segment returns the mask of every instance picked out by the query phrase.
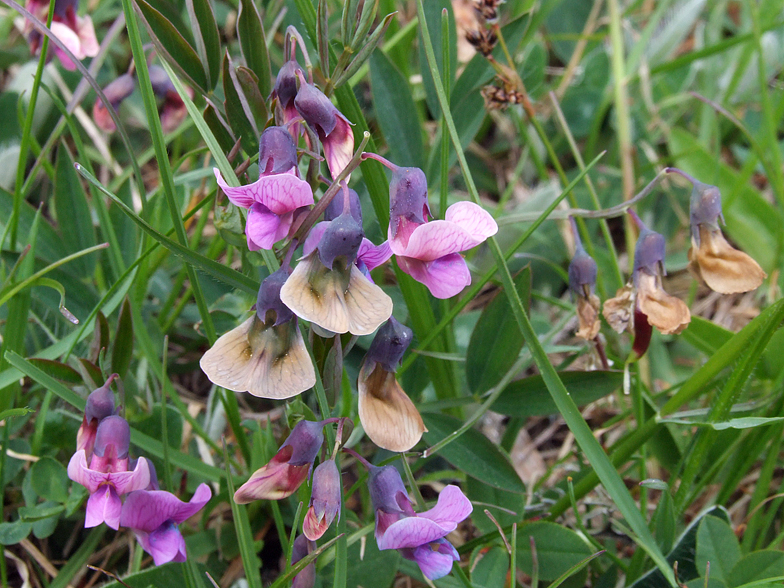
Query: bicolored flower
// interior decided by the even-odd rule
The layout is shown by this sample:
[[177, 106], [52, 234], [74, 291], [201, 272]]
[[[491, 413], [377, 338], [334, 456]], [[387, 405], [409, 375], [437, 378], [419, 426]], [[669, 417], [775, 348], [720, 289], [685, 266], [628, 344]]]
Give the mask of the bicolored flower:
[[189, 502], [183, 502], [169, 492], [158, 490], [138, 490], [130, 493], [122, 507], [119, 525], [133, 529], [138, 540], [144, 550], [152, 556], [156, 566], [171, 562], [186, 562], [186, 546], [178, 525], [197, 513], [210, 499], [212, 494], [208, 485], [201, 483]]
[[[133, 93], [135, 86], [135, 78], [130, 74], [127, 73], [120, 76], [108, 84], [103, 91], [111, 106], [116, 112], [119, 108], [121, 102]], [[107, 108], [100, 99], [96, 99], [93, 108], [93, 119], [96, 125], [102, 130], [108, 133], [115, 131], [116, 127], [114, 121], [111, 117]]]
[[[187, 109], [182, 99], [176, 90], [167, 73], [162, 67], [152, 64], [149, 68], [149, 75], [152, 88], [156, 96], [163, 101], [159, 109], [159, 113], [162, 129], [164, 133], [170, 133], [177, 129], [184, 120], [187, 115]], [[186, 92], [192, 100], [194, 94], [192, 88], [187, 88]]]
[[398, 549], [403, 556], [417, 563], [425, 576], [432, 580], [443, 577], [451, 571], [453, 562], [460, 560], [457, 552], [445, 536], [457, 528], [458, 524], [469, 516], [473, 509], [470, 502], [456, 485], [447, 485], [440, 493], [435, 507], [418, 514], [414, 512], [399, 473], [393, 466], [376, 467], [369, 465], [368, 485], [376, 517], [375, 537], [380, 550]]
[[328, 421], [314, 422], [303, 420], [296, 424], [289, 436], [269, 463], [253, 473], [249, 480], [235, 492], [234, 499], [237, 504], [244, 504], [257, 500], [279, 500], [290, 496], [307, 479], [316, 457], [324, 441], [323, 428]]
[[310, 504], [303, 521], [303, 534], [312, 541], [318, 540], [326, 531], [335, 519], [340, 517], [341, 497], [341, 476], [334, 459], [328, 459], [315, 468], [313, 475]]
[[361, 226], [351, 214], [349, 197], [344, 195], [344, 211], [332, 220], [322, 222], [313, 227], [304, 244], [304, 255], [281, 290], [281, 300], [299, 317], [334, 333], [350, 332], [356, 335], [370, 334], [392, 314], [392, 299], [365, 276], [355, 262], [364, 242], [364, 234]]
[[412, 340], [413, 332], [391, 316], [377, 333], [360, 368], [358, 383], [358, 410], [361, 423], [368, 437], [378, 446], [391, 451], [400, 452], [407, 451], [416, 445], [426, 428], [418, 411], [395, 377], [395, 372], [404, 353]]
[[289, 277], [290, 269], [285, 265], [266, 278], [261, 284], [254, 314], [239, 326], [220, 337], [200, 360], [200, 366], [209, 379], [216, 385], [237, 392], [246, 392], [262, 398], [284, 399], [297, 395], [315, 385], [316, 381], [315, 371], [297, 323], [297, 318], [281, 300], [281, 288]]
[[443, 299], [455, 296], [471, 283], [471, 276], [467, 265], [460, 253], [478, 245], [497, 232], [498, 227], [492, 216], [476, 204], [469, 202], [458, 202], [447, 209], [444, 220], [427, 221], [430, 214], [427, 198], [427, 180], [422, 169], [399, 167], [373, 154], [365, 154], [388, 166], [393, 172], [390, 187], [390, 221], [388, 229], [389, 244], [400, 268], [427, 287], [433, 296]]
[[296, 147], [287, 130], [282, 127], [269, 127], [261, 134], [259, 164], [260, 176], [258, 181], [241, 187], [232, 187], [227, 184], [216, 167], [214, 171], [218, 184], [233, 204], [249, 210], [246, 226], [246, 232], [249, 250], [254, 251], [260, 249], [271, 249], [276, 242], [290, 235], [296, 216], [305, 212], [314, 201], [311, 186], [298, 176]]
[[719, 219], [724, 224], [721, 205], [721, 195], [718, 187], [705, 184], [676, 168], [668, 168], [668, 171], [676, 173], [690, 181], [693, 186], [690, 202], [691, 247], [688, 253], [690, 271], [711, 289], [722, 294], [728, 294], [748, 292], [759, 287], [767, 276], [755, 260], [745, 253], [734, 248], [726, 240], [719, 226]]
[[576, 298], [579, 326], [576, 336], [587, 340], [592, 340], [598, 335], [600, 328], [599, 312], [600, 306], [600, 300], [594, 293], [598, 270], [596, 263], [583, 247], [573, 219], [571, 219], [575, 241], [575, 253], [568, 268], [569, 286], [571, 291]]
[[[309, 126], [318, 136], [322, 144], [326, 161], [333, 179], [341, 173], [353, 157], [354, 143], [352, 124], [331, 102], [327, 96], [312, 84], [306, 81], [301, 70], [296, 70], [296, 74], [300, 82], [299, 88], [294, 99], [294, 104], [298, 112]], [[350, 175], [344, 179], [348, 182]]]
[[[87, 57], [95, 57], [99, 51], [99, 45], [97, 41], [93, 24], [89, 16], [77, 17], [78, 0], [55, 0], [54, 14], [50, 30], [79, 61]], [[25, 8], [42, 22], [46, 23], [49, 9], [49, 2], [45, 0], [30, 0]], [[65, 69], [72, 71], [76, 70], [76, 66], [67, 55], [59, 47], [55, 46], [54, 51]], [[41, 43], [41, 34], [28, 25], [29, 39], [32, 53], [37, 53]]]
[[77, 451], [84, 450], [86, 455], [86, 459], [90, 459], [92, 455], [98, 427], [101, 421], [114, 413], [114, 396], [110, 386], [118, 374], [112, 374], [103, 385], [92, 392], [87, 398], [83, 421], [77, 433], [77, 443], [76, 447]]
[[119, 416], [110, 416], [103, 419], [98, 427], [95, 440], [94, 451], [88, 468], [85, 450], [78, 450], [70, 460], [67, 470], [70, 479], [86, 487], [90, 494], [87, 504], [85, 522], [85, 528], [95, 527], [103, 522], [115, 530], [119, 528], [122, 505], [120, 495], [147, 487], [150, 481], [150, 473], [147, 460], [140, 456], [133, 471], [128, 471], [128, 455], [130, 439], [130, 429], [126, 420]]

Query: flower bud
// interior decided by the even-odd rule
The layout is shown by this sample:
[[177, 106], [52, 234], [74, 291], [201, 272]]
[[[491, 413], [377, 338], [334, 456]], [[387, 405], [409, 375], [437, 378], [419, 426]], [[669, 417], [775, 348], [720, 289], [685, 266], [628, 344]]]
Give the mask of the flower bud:
[[313, 85], [306, 81], [300, 69], [297, 73], [300, 80], [300, 87], [294, 99], [294, 103], [297, 110], [310, 127], [316, 131], [322, 141], [331, 134], [337, 124], [337, 118], [342, 116], [326, 95]]
[[97, 431], [94, 449], [94, 454], [103, 457], [127, 458], [129, 450], [130, 440], [130, 428], [128, 423], [123, 417], [117, 416], [109, 416], [101, 421]]
[[339, 519], [341, 503], [341, 477], [334, 460], [326, 460], [314, 470], [310, 506], [303, 522], [303, 532], [307, 538], [314, 541], [320, 538], [327, 530], [337, 515]]
[[568, 268], [569, 286], [573, 293], [579, 297], [584, 297], [593, 292], [595, 287], [598, 272], [597, 265], [593, 258], [581, 246], [577, 248]]
[[292, 311], [281, 302], [280, 297], [280, 290], [292, 271], [287, 267], [282, 267], [262, 281], [257, 298], [256, 309], [256, 313], [260, 320], [265, 323], [267, 322], [267, 315], [269, 311], [274, 311], [275, 315], [274, 326], [290, 321], [294, 315]]
[[297, 166], [297, 155], [296, 146], [290, 134], [284, 127], [272, 126], [264, 130], [259, 140], [259, 166], [260, 176], [285, 173]]
[[406, 500], [408, 495], [399, 472], [394, 466], [390, 465], [380, 467], [370, 466], [369, 469], [368, 488], [374, 511], [380, 510], [387, 513], [398, 513], [403, 512], [399, 504], [398, 495], [402, 493]]
[[635, 249], [634, 268], [634, 275], [635, 285], [637, 285], [638, 275], [640, 271], [644, 271], [650, 275], [657, 275], [664, 273], [665, 241], [662, 235], [647, 228], [643, 228], [638, 239]]
[[424, 224], [427, 220], [426, 216], [432, 216], [428, 205], [427, 178], [421, 169], [413, 167], [399, 167], [393, 171], [390, 187], [390, 238], [395, 238], [402, 218], [416, 224]]
[[397, 321], [394, 317], [390, 317], [388, 321], [380, 328], [373, 340], [366, 356], [366, 361], [372, 361], [381, 364], [386, 371], [395, 372], [405, 352], [413, 339], [413, 331]]
[[721, 199], [721, 195], [718, 187], [710, 185], [694, 180], [692, 193], [690, 199], [690, 223], [692, 236], [698, 247], [700, 244], [700, 227], [701, 225], [708, 229], [717, 230], [719, 217], [724, 222], [722, 211]]
[[322, 264], [327, 268], [332, 269], [334, 261], [337, 257], [346, 257], [346, 267], [353, 263], [356, 258], [358, 251], [364, 237], [364, 231], [353, 216], [347, 211], [330, 222], [318, 244], [319, 256]]
[[[336, 219], [344, 212], [344, 199], [340, 195], [336, 195], [325, 209], [324, 216], [324, 221], [331, 221]], [[355, 219], [358, 224], [362, 227], [362, 211], [358, 194], [354, 190], [349, 188], [348, 190], [349, 198], [349, 208], [351, 216]]]
[[101, 421], [114, 413], [114, 396], [110, 388], [111, 383], [118, 375], [113, 373], [107, 380], [105, 384], [92, 392], [87, 399], [83, 421], [77, 433], [77, 451], [83, 448], [88, 457], [92, 455], [97, 429]]
[[[294, 565], [313, 551], [316, 544], [309, 540], [303, 535], [299, 535], [295, 540], [293, 545], [291, 565]], [[313, 588], [316, 578], [315, 561], [313, 561], [295, 576], [292, 582], [292, 588]]]
[[286, 62], [281, 68], [278, 73], [273, 90], [273, 95], [277, 96], [278, 101], [282, 108], [286, 109], [291, 107], [297, 94], [297, 71], [302, 72], [301, 68], [296, 60], [293, 59]]

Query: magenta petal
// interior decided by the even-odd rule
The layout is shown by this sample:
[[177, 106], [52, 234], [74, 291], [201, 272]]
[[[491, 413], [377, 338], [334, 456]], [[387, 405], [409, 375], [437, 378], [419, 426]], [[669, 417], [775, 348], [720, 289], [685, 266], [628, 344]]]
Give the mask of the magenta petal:
[[233, 187], [228, 185], [223, 178], [220, 172], [217, 168], [213, 168], [217, 183], [233, 204], [245, 208], [250, 208], [255, 201], [254, 195], [253, 184], [239, 187]]
[[113, 486], [106, 484], [90, 495], [87, 503], [85, 521], [85, 528], [95, 527], [104, 521], [110, 527], [116, 530], [119, 528], [120, 518], [122, 507], [122, 503]]
[[218, 184], [234, 204], [248, 209], [255, 202], [262, 204], [275, 214], [281, 215], [301, 207], [313, 204], [313, 196], [311, 187], [307, 182], [298, 178], [294, 173], [294, 167], [290, 173], [286, 173], [263, 176], [253, 183], [239, 187], [228, 186], [217, 169], [213, 169]]
[[389, 241], [384, 241], [381, 245], [376, 246], [366, 238], [363, 239], [357, 254], [357, 258], [364, 263], [369, 271], [374, 269], [387, 261], [393, 255]]
[[495, 220], [489, 213], [479, 206], [472, 202], [463, 201], [454, 204], [448, 208], [445, 214], [445, 220], [459, 225], [476, 239], [481, 242], [496, 234], [498, 230], [498, 226]]
[[398, 256], [397, 261], [400, 268], [421, 283], [427, 286], [433, 296], [442, 299], [449, 298], [459, 293], [471, 283], [471, 276], [465, 261], [459, 254], [451, 254], [430, 262], [426, 262], [407, 257]]
[[430, 519], [415, 517], [405, 517], [390, 525], [382, 535], [376, 538], [379, 550], [390, 549], [413, 548], [438, 540], [456, 528], [456, 523], [445, 528]]
[[[326, 161], [331, 175], [333, 179], [337, 177], [349, 163], [353, 156], [354, 144], [354, 136], [349, 122], [340, 116], [338, 116], [336, 125], [332, 132], [322, 142]], [[348, 182], [350, 175], [344, 179]]]
[[246, 232], [248, 239], [260, 248], [265, 249], [272, 249], [274, 243], [286, 237], [293, 221], [293, 213], [288, 213], [280, 216], [272, 212], [262, 204], [258, 203], [251, 204], [246, 223]]
[[164, 491], [150, 491], [142, 490], [129, 494], [123, 506], [120, 522], [123, 527], [128, 527], [143, 532], [152, 533], [167, 521], [171, 521], [175, 524], [179, 524], [197, 513], [211, 498], [211, 489], [205, 484], [200, 484], [193, 496], [189, 502], [183, 502], [171, 493]]
[[312, 227], [303, 245], [303, 257], [306, 257], [316, 249], [324, 233], [329, 226], [331, 221], [321, 221]]
[[178, 528], [175, 524], [169, 522], [162, 525], [147, 536], [145, 542], [140, 541], [143, 548], [152, 556], [156, 566], [171, 562], [182, 562], [186, 560], [186, 547], [184, 539]]
[[437, 546], [433, 544], [423, 545], [412, 550], [404, 555], [418, 564], [424, 576], [431, 580], [438, 579], [445, 576], [451, 572], [453, 562], [459, 560], [457, 552], [451, 544], [447, 540], [442, 540]]
[[70, 460], [67, 469], [68, 477], [72, 480], [82, 485], [91, 493], [95, 492], [98, 488], [106, 479], [106, 474], [88, 469], [85, 452], [83, 449], [76, 452]]
[[435, 507], [418, 515], [420, 517], [429, 519], [444, 527], [451, 525], [455, 525], [468, 517], [471, 513], [473, 509], [471, 503], [458, 487], [453, 485], [447, 485], [439, 494], [437, 503]]
[[145, 458], [140, 457], [137, 462], [135, 469], [131, 471], [117, 472], [108, 474], [108, 481], [113, 484], [118, 494], [119, 495], [146, 488], [150, 481], [150, 472], [148, 463]]
[[407, 246], [403, 255], [426, 261], [431, 261], [450, 254], [470, 249], [481, 243], [483, 239], [478, 239], [459, 225], [445, 220], [435, 220], [419, 226], [412, 232]]

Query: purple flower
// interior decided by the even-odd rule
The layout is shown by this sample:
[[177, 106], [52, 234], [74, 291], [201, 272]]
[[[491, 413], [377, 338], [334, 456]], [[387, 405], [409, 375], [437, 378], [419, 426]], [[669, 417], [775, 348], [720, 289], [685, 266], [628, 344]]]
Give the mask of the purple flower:
[[130, 493], [122, 507], [119, 525], [133, 529], [139, 542], [145, 551], [152, 555], [155, 565], [161, 565], [172, 561], [181, 562], [186, 561], [186, 546], [178, 525], [198, 512], [210, 499], [212, 494], [208, 485], [201, 483], [189, 502], [183, 502], [169, 492], [158, 490], [138, 490]]
[[376, 515], [375, 535], [379, 549], [398, 549], [403, 556], [417, 563], [425, 576], [432, 580], [448, 575], [454, 561], [459, 560], [457, 552], [445, 536], [456, 529], [458, 524], [472, 513], [472, 505], [457, 486], [449, 485], [440, 493], [435, 507], [419, 514], [414, 512], [399, 473], [393, 466], [376, 467], [369, 466], [370, 472], [368, 486]]
[[320, 448], [324, 441], [323, 428], [328, 421], [314, 422], [304, 420], [297, 423], [284, 443], [270, 462], [252, 474], [249, 480], [234, 493], [234, 501], [239, 504], [245, 504], [257, 500], [277, 500], [291, 496], [307, 478]]
[[312, 190], [309, 184], [300, 178], [297, 166], [296, 146], [287, 130], [282, 127], [269, 127], [261, 134], [259, 163], [260, 179], [254, 183], [239, 187], [232, 187], [227, 184], [216, 167], [214, 171], [218, 184], [233, 204], [249, 209], [246, 227], [248, 246], [251, 251], [262, 249], [271, 249], [276, 242], [290, 235], [296, 217], [314, 203]]
[[[118, 77], [108, 84], [103, 90], [106, 97], [109, 101], [111, 106], [116, 112], [122, 102], [133, 93], [135, 86], [135, 78], [131, 75], [127, 73]], [[102, 130], [108, 133], [115, 131], [116, 127], [114, 121], [111, 117], [107, 108], [100, 99], [96, 99], [93, 108], [93, 119], [96, 125]]]
[[87, 399], [83, 421], [77, 433], [77, 450], [84, 450], [87, 458], [91, 458], [96, 437], [97, 429], [102, 420], [112, 415], [114, 411], [114, 396], [110, 388], [111, 383], [119, 374], [111, 374], [104, 385], [91, 392]]
[[[71, 52], [79, 60], [98, 55], [99, 45], [97, 41], [93, 24], [89, 16], [80, 17], [75, 14], [78, 8], [78, 0], [55, 0], [54, 14], [50, 30]], [[28, 0], [27, 9], [42, 22], [47, 22], [49, 2], [45, 0]], [[60, 48], [55, 46], [54, 51], [65, 69], [72, 71], [77, 70], [71, 59]], [[28, 25], [30, 47], [33, 53], [37, 52], [41, 42], [41, 34], [36, 30], [32, 30], [32, 25]]]
[[[296, 73], [300, 81], [300, 87], [294, 99], [294, 104], [298, 112], [310, 127], [318, 136], [322, 144], [326, 161], [333, 179], [345, 168], [353, 156], [354, 144], [354, 138], [351, 124], [345, 116], [332, 104], [327, 96], [312, 84], [306, 81], [300, 69]], [[350, 176], [344, 178], [348, 181]]]
[[109, 416], [101, 421], [96, 434], [94, 451], [88, 468], [85, 450], [78, 450], [70, 460], [67, 470], [70, 479], [86, 487], [90, 493], [86, 508], [85, 528], [96, 526], [103, 522], [113, 529], [118, 530], [122, 506], [120, 495], [147, 487], [150, 481], [150, 473], [147, 460], [140, 457], [133, 471], [128, 471], [128, 454], [130, 438], [130, 429], [126, 420], [118, 416]]
[[308, 539], [315, 541], [323, 535], [337, 516], [339, 520], [341, 501], [341, 477], [334, 460], [330, 459], [321, 464], [314, 470], [310, 505], [303, 522], [303, 533]]

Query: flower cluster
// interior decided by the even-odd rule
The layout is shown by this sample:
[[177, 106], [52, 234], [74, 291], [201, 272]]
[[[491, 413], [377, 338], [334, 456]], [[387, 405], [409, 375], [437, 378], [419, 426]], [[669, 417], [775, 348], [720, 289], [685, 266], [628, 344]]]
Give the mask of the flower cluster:
[[[94, 57], [98, 54], [99, 48], [93, 24], [89, 15], [77, 16], [78, 6], [78, 0], [55, 0], [54, 12], [50, 30], [77, 59], [81, 60], [87, 57]], [[49, 10], [49, 0], [27, 0], [26, 9], [40, 21], [46, 23]], [[40, 49], [42, 37], [41, 33], [33, 29], [32, 24], [28, 22], [25, 28], [33, 55]], [[76, 70], [76, 66], [65, 52], [55, 45], [54, 51], [64, 68], [71, 71]]]
[[[664, 334], [678, 334], [687, 327], [691, 319], [689, 308], [682, 300], [668, 294], [662, 286], [662, 277], [665, 273], [665, 237], [646, 226], [632, 209], [628, 211], [640, 231], [635, 248], [633, 270], [630, 282], [604, 303], [602, 313], [612, 329], [619, 333], [628, 329], [634, 334], [633, 357], [640, 358], [647, 350], [654, 327]], [[688, 254], [690, 271], [699, 280], [717, 293], [728, 294], [748, 292], [760, 286], [766, 277], [765, 273], [750, 256], [732, 247], [725, 239], [718, 224], [720, 218], [723, 222], [720, 191], [717, 187], [702, 183], [675, 167], [666, 170], [684, 177], [693, 184], [690, 202], [691, 248]], [[594, 291], [597, 275], [597, 265], [582, 246], [573, 219], [572, 228], [576, 244], [574, 256], [569, 267], [569, 288], [577, 298], [577, 313], [579, 321], [577, 336], [589, 340], [596, 339], [600, 328], [598, 313], [600, 302]]]
[[[133, 530], [144, 550], [151, 554], [156, 565], [174, 561], [185, 561], [186, 555], [185, 542], [177, 526], [198, 512], [211, 498], [211, 489], [205, 484], [200, 484], [190, 502], [184, 503], [172, 494], [159, 489], [157, 477], [152, 463], [143, 457], [133, 460], [129, 457], [130, 439], [130, 427], [127, 421], [116, 413], [114, 398], [110, 385], [117, 375], [113, 373], [106, 383], [88, 395], [82, 424], [77, 435], [77, 450], [70, 460], [67, 470], [69, 478], [85, 487], [90, 493], [86, 507], [85, 527], [90, 528], [104, 523], [116, 530], [122, 526]], [[124, 504], [121, 497], [127, 494]]]

